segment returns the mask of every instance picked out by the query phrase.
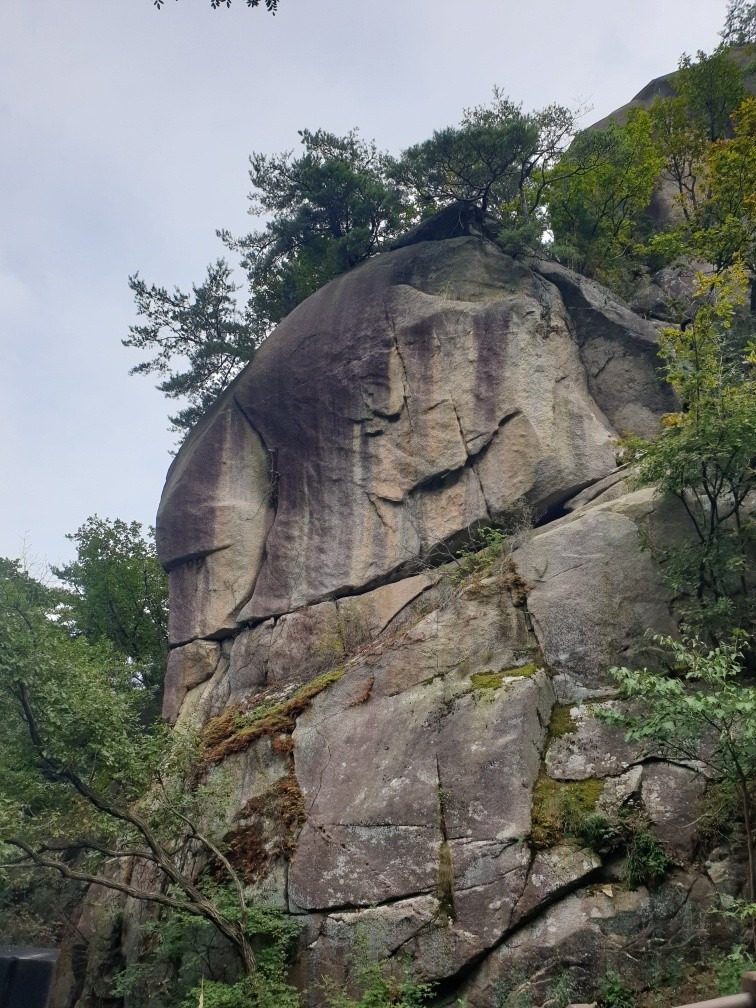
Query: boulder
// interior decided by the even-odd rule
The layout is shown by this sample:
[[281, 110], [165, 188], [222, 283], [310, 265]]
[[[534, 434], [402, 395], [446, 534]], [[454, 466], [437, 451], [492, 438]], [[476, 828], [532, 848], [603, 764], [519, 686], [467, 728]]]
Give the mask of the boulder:
[[441, 241], [422, 241], [380, 256], [332, 282], [298, 307], [279, 327], [185, 443], [171, 467], [158, 516], [158, 549], [171, 577], [171, 639], [179, 644], [193, 637], [223, 637], [246, 623], [277, 617], [324, 600], [363, 593], [412, 572], [412, 565], [477, 524], [502, 520], [525, 502], [540, 517], [615, 468], [614, 440], [618, 432], [649, 433], [672, 401], [657, 373], [654, 330], [600, 288], [555, 265], [518, 263], [481, 237], [465, 236]]

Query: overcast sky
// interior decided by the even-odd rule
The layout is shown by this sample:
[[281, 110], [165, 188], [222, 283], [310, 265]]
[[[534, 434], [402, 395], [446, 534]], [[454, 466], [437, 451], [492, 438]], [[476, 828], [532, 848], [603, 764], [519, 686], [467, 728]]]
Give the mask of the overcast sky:
[[727, 0], [283, 0], [276, 18], [236, 0], [230, 10], [211, 11], [208, 0], [169, 0], [160, 12], [145, 0], [0, 0], [0, 340], [2, 344], [0, 474], [0, 555], [25, 556], [36, 568], [71, 558], [66, 536], [92, 514], [153, 523], [174, 436], [167, 432], [168, 405], [149, 378], [127, 376], [136, 354], [120, 344], [134, 318], [127, 277], [138, 269], [149, 282], [185, 286], [202, 278], [206, 264], [221, 252], [214, 229], [246, 230], [247, 158], [250, 151], [276, 152], [296, 146], [298, 129], [323, 127], [340, 134], [355, 126], [393, 153], [458, 120], [462, 108], [487, 101], [494, 83], [530, 110], [554, 102], [591, 105], [590, 122], [630, 99], [650, 79], [674, 68], [681, 52], [715, 47]]

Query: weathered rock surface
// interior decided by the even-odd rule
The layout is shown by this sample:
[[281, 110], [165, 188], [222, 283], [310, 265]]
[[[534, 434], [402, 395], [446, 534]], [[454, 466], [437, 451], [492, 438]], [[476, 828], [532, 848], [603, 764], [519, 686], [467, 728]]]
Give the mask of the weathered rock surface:
[[[166, 686], [166, 717], [201, 726], [215, 717], [213, 761], [222, 763], [232, 788], [223, 828], [251, 893], [284, 909], [303, 923], [295, 976], [317, 1006], [317, 984], [325, 974], [348, 986], [355, 954], [414, 959], [417, 971], [480, 1008], [527, 975], [539, 997], [566, 971], [587, 999], [604, 971], [677, 943], [695, 948], [717, 891], [737, 888], [731, 857], [723, 848], [707, 869], [697, 863], [696, 818], [703, 790], [693, 768], [669, 765], [599, 720], [597, 708], [616, 703], [610, 665], [643, 663], [650, 653], [649, 633], [676, 631], [670, 591], [656, 562], [641, 542], [685, 537], [685, 518], [648, 490], [631, 490], [616, 466], [613, 439], [626, 431], [649, 434], [673, 401], [656, 374], [655, 329], [597, 286], [551, 263], [518, 264], [480, 237], [460, 237], [402, 247], [333, 282], [290, 315], [189, 439], [171, 467], [159, 517], [160, 554], [170, 569], [173, 649]], [[571, 787], [594, 795], [591, 811], [616, 823], [628, 810], [682, 867], [652, 891], [621, 885], [623, 847], [588, 848], [558, 808], [556, 840], [533, 839], [544, 791], [569, 797]], [[458, 552], [479, 525], [518, 525], [529, 509], [538, 526], [479, 552]], [[253, 718], [262, 703], [279, 705], [276, 719]]]
[[158, 517], [159, 554], [171, 573], [173, 641], [225, 635], [244, 622], [264, 620], [330, 598], [357, 593], [408, 572], [412, 564], [476, 523], [496, 521], [524, 501], [540, 516], [615, 467], [613, 438], [620, 432], [650, 433], [672, 401], [656, 371], [655, 330], [597, 286], [553, 264], [520, 265], [482, 238], [462, 237], [410, 245], [379, 257], [335, 281], [300, 305], [282, 324], [186, 443], [171, 468]]

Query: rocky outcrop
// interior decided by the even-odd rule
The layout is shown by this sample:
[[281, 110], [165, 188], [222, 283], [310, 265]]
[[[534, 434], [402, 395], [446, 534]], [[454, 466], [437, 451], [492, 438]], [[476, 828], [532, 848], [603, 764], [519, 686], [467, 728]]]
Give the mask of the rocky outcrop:
[[615, 438], [620, 432], [651, 433], [659, 412], [671, 408], [671, 397], [656, 373], [654, 330], [598, 287], [553, 264], [521, 265], [481, 238], [465, 237], [412, 245], [378, 257], [312, 296], [286, 319], [183, 447], [170, 471], [158, 517], [158, 548], [171, 580], [171, 636], [174, 643], [225, 636], [247, 623], [261, 621], [328, 599], [359, 593], [402, 576], [476, 523], [500, 522], [525, 503], [539, 519], [615, 466]]
[[[233, 792], [226, 823], [229, 845], [252, 893], [279, 906], [302, 922], [297, 981], [314, 992], [324, 974], [345, 983], [361, 941], [375, 957], [413, 957], [417, 971], [476, 1008], [492, 1005], [493, 992], [525, 973], [543, 990], [564, 971], [587, 997], [606, 966], [673, 940], [694, 947], [717, 891], [736, 884], [724, 853], [710, 875], [696, 861], [695, 817], [703, 792], [694, 767], [666, 764], [656, 753], [631, 745], [599, 715], [616, 702], [609, 666], [641, 662], [649, 655], [649, 631], [675, 632], [672, 600], [662, 572], [640, 542], [685, 536], [685, 519], [650, 490], [634, 490], [615, 466], [615, 439], [625, 433], [651, 434], [674, 401], [657, 374], [655, 329], [600, 287], [552, 263], [516, 263], [483, 237], [463, 236], [405, 245], [332, 282], [288, 317], [184, 445], [169, 473], [158, 521], [158, 546], [171, 578], [171, 654], [165, 693], [167, 718], [205, 727], [210, 762], [224, 766]], [[670, 869], [660, 886], [630, 890], [621, 880], [625, 848], [620, 842], [593, 849], [563, 811], [576, 804], [584, 813], [639, 824], [666, 847]], [[473, 550], [469, 537], [480, 526], [507, 528], [507, 541], [491, 534]]]

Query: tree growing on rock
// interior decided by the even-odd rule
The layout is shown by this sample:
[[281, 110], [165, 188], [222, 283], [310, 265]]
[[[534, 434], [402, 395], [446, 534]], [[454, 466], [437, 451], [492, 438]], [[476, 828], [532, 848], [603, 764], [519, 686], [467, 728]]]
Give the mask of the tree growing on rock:
[[222, 258], [208, 268], [206, 279], [188, 292], [147, 284], [137, 273], [129, 279], [140, 322], [132, 326], [123, 345], [153, 354], [131, 369], [131, 374], [156, 374], [162, 378], [158, 388], [168, 397], [188, 404], [171, 418], [173, 429], [185, 435], [252, 356], [271, 328], [310, 294], [330, 280], [384, 248], [414, 221], [414, 212], [388, 178], [388, 157], [354, 131], [341, 137], [323, 130], [300, 132], [302, 153], [289, 151], [279, 155], [252, 154], [250, 160], [250, 212], [267, 219], [266, 225], [241, 237], [218, 232], [226, 247], [235, 255], [248, 283], [246, 296], [234, 278], [231, 266]]
[[496, 89], [491, 104], [466, 109], [459, 125], [436, 131], [430, 139], [408, 148], [394, 164], [392, 175], [426, 215], [454, 202], [475, 206], [510, 231], [518, 228], [530, 231], [529, 240], [539, 242], [545, 227], [543, 220], [535, 219], [542, 206], [545, 192], [552, 183], [551, 170], [575, 128], [575, 114], [563, 106], [551, 105], [538, 112], [527, 113]]
[[746, 578], [756, 529], [747, 503], [756, 486], [753, 461], [756, 456], [756, 384], [752, 373], [756, 349], [739, 323], [747, 293], [747, 276], [741, 264], [717, 274], [699, 277], [697, 292], [699, 304], [693, 321], [681, 327], [668, 327], [662, 331], [660, 349], [667, 375], [681, 402], [681, 411], [664, 416], [662, 434], [654, 441], [630, 440], [627, 445], [640, 480], [679, 500], [688, 515], [695, 537], [695, 548], [666, 549], [667, 572], [679, 597], [686, 622], [716, 639], [726, 638], [731, 628], [749, 626], [753, 617], [753, 598]]
[[653, 142], [650, 116], [645, 110], [634, 110], [625, 126], [611, 125], [605, 130], [580, 133], [557, 166], [547, 197], [549, 217], [554, 236], [554, 253], [578, 271], [616, 287], [622, 287], [638, 260], [638, 248], [649, 234], [651, 225], [647, 212], [655, 184], [662, 167], [662, 160]]
[[129, 285], [134, 295], [137, 314], [142, 321], [130, 327], [130, 335], [121, 342], [126, 346], [154, 354], [131, 368], [130, 374], [156, 374], [162, 378], [157, 387], [170, 399], [176, 399], [187, 404], [170, 419], [172, 429], [184, 434], [196, 423], [210, 405], [251, 358], [265, 331], [264, 327], [236, 298], [241, 287], [233, 281], [231, 267], [220, 259], [208, 267], [205, 280], [188, 292], [147, 284], [137, 273], [129, 278]]

